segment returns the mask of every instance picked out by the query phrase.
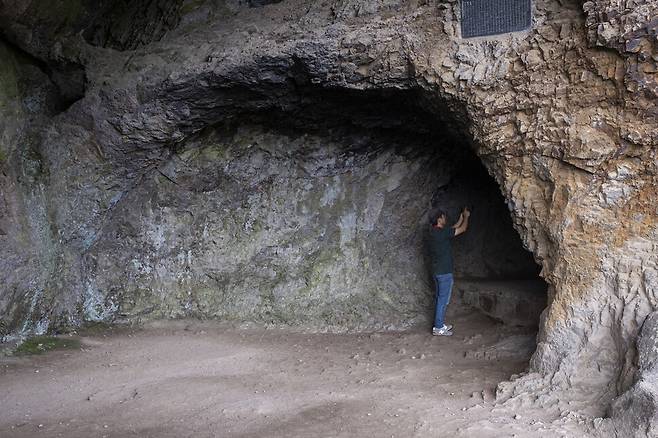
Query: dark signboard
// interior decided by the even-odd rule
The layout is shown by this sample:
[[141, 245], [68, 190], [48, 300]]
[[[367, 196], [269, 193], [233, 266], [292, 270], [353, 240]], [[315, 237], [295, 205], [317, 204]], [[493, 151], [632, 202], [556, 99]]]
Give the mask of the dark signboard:
[[463, 38], [492, 35], [524, 30], [531, 26], [531, 0], [461, 0], [461, 29]]

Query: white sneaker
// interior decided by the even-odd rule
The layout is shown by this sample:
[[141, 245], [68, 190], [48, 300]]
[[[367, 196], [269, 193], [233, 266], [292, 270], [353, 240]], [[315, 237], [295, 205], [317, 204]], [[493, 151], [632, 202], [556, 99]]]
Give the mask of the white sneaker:
[[453, 334], [451, 330], [453, 326], [451, 325], [445, 325], [445, 324], [440, 328], [438, 328], [434, 327], [432, 331], [432, 335], [437, 336], [452, 336]]

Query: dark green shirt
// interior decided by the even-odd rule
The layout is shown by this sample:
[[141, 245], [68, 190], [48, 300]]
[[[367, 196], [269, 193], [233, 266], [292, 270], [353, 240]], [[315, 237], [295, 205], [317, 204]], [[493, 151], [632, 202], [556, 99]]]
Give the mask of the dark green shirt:
[[452, 240], [455, 235], [455, 229], [451, 227], [437, 228], [433, 226], [430, 229], [429, 245], [431, 262], [432, 275], [438, 275], [449, 274], [453, 272], [453, 265], [451, 244]]

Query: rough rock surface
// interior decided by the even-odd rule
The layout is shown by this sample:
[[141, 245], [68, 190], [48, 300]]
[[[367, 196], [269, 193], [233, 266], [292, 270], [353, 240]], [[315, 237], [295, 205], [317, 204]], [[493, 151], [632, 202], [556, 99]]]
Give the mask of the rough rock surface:
[[[169, 271], [178, 254], [158, 255], [158, 233], [180, 232], [181, 243], [207, 245], [198, 222], [193, 233], [184, 227], [199, 210], [177, 214], [166, 209], [168, 201], [157, 196], [171, 195], [176, 173], [192, 178], [182, 155], [196, 161], [195, 166], [221, 178], [219, 170], [192, 153], [211, 128], [267, 116], [299, 134], [318, 127], [325, 118], [360, 130], [383, 129], [427, 135], [429, 127], [449, 139], [466, 139], [499, 184], [525, 246], [532, 251], [549, 286], [549, 305], [542, 317], [537, 349], [530, 364], [530, 373], [499, 392], [508, 400], [531, 398], [547, 403], [566, 400], [553, 395], [566, 388], [597, 401], [584, 411], [601, 416], [613, 399], [631, 388], [638, 367], [634, 360], [639, 329], [647, 316], [658, 308], [657, 135], [656, 1], [535, 1], [531, 31], [465, 41], [459, 37], [457, 1], [374, 1], [343, 0], [320, 3], [291, 0], [259, 7], [238, 2], [182, 2], [176, 19], [163, 19], [172, 29], [151, 33], [139, 41], [151, 43], [122, 51], [88, 44], [69, 18], [45, 39], [31, 38], [15, 26], [4, 27], [5, 37], [54, 72], [64, 69], [65, 80], [50, 79], [69, 103], [81, 95], [80, 72], [84, 69], [84, 96], [42, 130], [32, 124], [28, 131], [37, 133], [43, 182], [9, 190], [9, 184], [23, 179], [3, 164], [4, 226], [34, 230], [29, 240], [5, 231], [1, 248], [10, 255], [3, 262], [2, 301], [11, 326], [34, 331], [87, 318], [114, 319], [127, 302], [132, 312], [146, 310], [134, 297], [163, 297], [154, 311], [172, 316], [189, 304], [186, 265], [197, 253], [182, 254], [177, 278], [159, 275], [155, 265], [114, 258], [124, 249], [150, 252]], [[356, 215], [367, 230], [370, 211], [386, 205], [385, 182]], [[147, 289], [123, 296], [111, 287], [128, 280]], [[35, 281], [18, 272], [20, 256], [32, 260]], [[27, 20], [26, 8], [1, 13], [17, 24]], [[245, 199], [267, 200], [255, 187], [242, 187]], [[17, 150], [17, 137], [3, 137], [2, 151]], [[127, 25], [126, 36], [147, 28], [137, 19]], [[232, 257], [238, 259], [251, 250], [242, 238]], [[182, 199], [206, 200], [203, 194], [175, 192]], [[320, 193], [319, 186], [293, 186], [309, 195]], [[13, 115], [10, 132], [27, 119]], [[304, 278], [303, 265], [291, 274], [291, 280]], [[2, 80], [1, 90], [12, 89], [15, 79]], [[387, 307], [385, 294], [368, 298]], [[199, 266], [215, 259], [200, 252]], [[354, 270], [354, 266], [336, 264], [330, 270]], [[227, 230], [248, 226], [247, 222], [227, 224]], [[16, 114], [17, 105], [2, 105], [2, 110]], [[277, 228], [277, 240], [294, 228]], [[316, 136], [302, 150], [325, 141]], [[43, 40], [60, 51], [43, 51]], [[387, 173], [374, 160], [372, 170]], [[266, 281], [276, 282], [276, 273], [269, 272]], [[212, 276], [223, 268], [212, 266], [208, 271]], [[221, 184], [235, 184], [227, 174]], [[195, 183], [203, 193], [202, 175]], [[10, 203], [12, 193], [24, 200]], [[345, 260], [361, 260], [356, 252]], [[24, 197], [39, 188], [38, 197]], [[75, 65], [73, 72], [57, 66]]]
[[49, 170], [45, 165], [40, 146], [42, 139], [41, 131], [56, 111], [59, 98], [57, 89], [33, 60], [0, 41], [0, 56], [3, 60], [0, 70], [0, 241], [0, 257], [2, 265], [2, 287], [0, 295], [0, 336], [10, 331], [45, 330], [48, 323], [40, 323], [38, 318], [31, 321], [27, 316], [38, 311], [40, 292], [46, 289], [54, 268], [53, 256], [56, 243], [49, 224], [46, 194], [46, 181]]
[[630, 389], [613, 402], [611, 412], [613, 420], [611, 429], [617, 436], [658, 436], [658, 312], [654, 312], [646, 318], [637, 344], [638, 354], [638, 368], [636, 372], [636, 381]]
[[546, 307], [545, 285], [541, 280], [534, 280], [496, 281], [487, 280], [483, 281], [464, 280], [458, 281], [453, 292], [459, 299], [461, 303], [478, 309], [485, 314], [506, 324], [533, 327], [537, 327], [541, 313]]

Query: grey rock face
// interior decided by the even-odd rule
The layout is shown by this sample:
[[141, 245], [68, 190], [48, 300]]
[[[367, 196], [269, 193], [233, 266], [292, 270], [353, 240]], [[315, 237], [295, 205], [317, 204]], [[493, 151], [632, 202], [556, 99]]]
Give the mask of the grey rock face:
[[607, 429], [603, 429], [614, 433], [618, 436], [641, 437], [658, 435], [658, 312], [654, 312], [648, 316], [644, 323], [637, 343], [638, 359], [638, 368], [636, 374], [636, 380], [632, 387], [615, 400], [611, 406], [612, 424], [606, 424]]
[[406, 144], [382, 136], [326, 134], [287, 134], [257, 126], [244, 125], [231, 130], [212, 130], [194, 139], [130, 192], [113, 211], [114, 218], [85, 253], [84, 270], [88, 282], [85, 307], [91, 317], [150, 315], [168, 317], [189, 316], [322, 326], [342, 329], [359, 326], [403, 326], [426, 317], [429, 302], [422, 242], [427, 207], [438, 182], [450, 174], [449, 162], [436, 153], [419, 154], [414, 140]]
[[2, 287], [0, 295], [0, 316], [5, 333], [32, 329], [45, 330], [48, 326], [40, 323], [43, 307], [54, 304], [46, 291], [54, 268], [54, 244], [45, 193], [49, 170], [41, 153], [42, 130], [56, 110], [58, 97], [57, 89], [34, 61], [0, 40], [0, 57], [3, 61], [0, 70], [0, 257], [2, 265]]
[[[433, 196], [452, 178], [456, 160], [450, 147], [437, 139], [393, 136], [383, 131], [347, 130], [299, 134], [255, 125], [241, 125], [236, 128], [210, 130], [186, 144], [166, 163], [145, 179], [112, 211], [113, 219], [85, 253], [83, 268], [87, 282], [85, 307], [88, 318], [152, 316], [167, 317], [188, 316], [310, 325], [335, 329], [366, 327], [401, 327], [426, 320], [433, 304], [424, 248]], [[487, 265], [476, 262], [461, 267], [473, 275], [488, 276], [491, 270], [516, 272], [518, 265], [505, 265], [505, 259], [491, 259]], [[500, 239], [493, 221], [479, 232], [490, 234], [489, 244]], [[467, 201], [462, 192], [441, 195], [458, 205]]]

